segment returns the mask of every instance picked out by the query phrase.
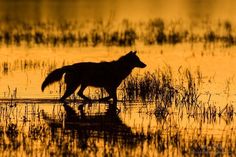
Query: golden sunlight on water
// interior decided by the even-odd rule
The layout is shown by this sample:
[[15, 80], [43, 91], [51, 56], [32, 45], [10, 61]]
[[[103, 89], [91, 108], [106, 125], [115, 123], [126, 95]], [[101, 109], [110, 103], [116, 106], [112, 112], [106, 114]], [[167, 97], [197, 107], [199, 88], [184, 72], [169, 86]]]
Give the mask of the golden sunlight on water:
[[[37, 47], [33, 48], [19, 47], [12, 47], [8, 48], [3, 46], [1, 48], [2, 56], [1, 58], [2, 66], [5, 61], [9, 66], [9, 71], [7, 74], [3, 74], [1, 78], [1, 95], [3, 96], [11, 90], [17, 89], [17, 96], [20, 98], [29, 98], [49, 96], [58, 97], [58, 83], [52, 86], [46, 95], [41, 92], [40, 86], [48, 72], [55, 68], [58, 68], [65, 64], [71, 64], [79, 62], [86, 62], [90, 61], [94, 62], [109, 61], [116, 60], [121, 56], [127, 53], [129, 48], [104, 47], [86, 48], [69, 47], [59, 48], [53, 48]], [[230, 48], [224, 48], [204, 50], [203, 46], [200, 44], [196, 45], [192, 48], [190, 44], [184, 44], [186, 45], [166, 46], [136, 46], [130, 49], [140, 50], [138, 52], [141, 59], [148, 65], [145, 70], [135, 69], [132, 73], [144, 73], [148, 71], [153, 72], [159, 69], [170, 67], [173, 71], [175, 77], [177, 77], [178, 70], [188, 68], [194, 71], [200, 70], [203, 76], [204, 85], [201, 90], [203, 95], [209, 92], [217, 97], [220, 95], [220, 98], [225, 101], [226, 96], [221, 96], [226, 94], [227, 82], [230, 82], [230, 91], [232, 98], [236, 94], [235, 87], [233, 83], [235, 72], [236, 74], [236, 69], [232, 68], [236, 63], [236, 59], [234, 53], [234, 49]], [[31, 69], [21, 69], [25, 67], [19, 67], [19, 62], [23, 62], [28, 61], [40, 65], [32, 65]], [[56, 94], [53, 90], [57, 90]]]
[[[0, 0], [0, 156], [121, 156], [236, 156], [235, 108], [236, 98], [235, 68], [236, 64], [235, 46], [236, 42], [235, 19], [236, 2], [232, 0], [227, 0], [223, 2], [219, 0], [149, 0], [145, 1], [105, 0], [101, 1], [71, 0], [64, 1], [30, 0]], [[64, 67], [73, 64], [78, 62], [97, 62], [96, 66], [86, 63], [86, 69], [82, 70], [81, 66]], [[85, 97], [78, 92], [80, 88], [92, 83], [105, 88], [88, 87], [84, 91]], [[76, 91], [65, 99], [59, 100], [66, 91], [73, 90], [77, 84], [81, 84]], [[41, 87], [46, 77], [52, 82], [56, 80], [42, 92]], [[115, 93], [113, 86], [117, 80], [123, 80]], [[127, 77], [123, 79], [123, 73], [127, 74], [134, 66], [132, 73]], [[59, 82], [54, 74], [63, 77]], [[63, 67], [61, 70], [53, 70]], [[103, 98], [108, 96], [109, 100]]]

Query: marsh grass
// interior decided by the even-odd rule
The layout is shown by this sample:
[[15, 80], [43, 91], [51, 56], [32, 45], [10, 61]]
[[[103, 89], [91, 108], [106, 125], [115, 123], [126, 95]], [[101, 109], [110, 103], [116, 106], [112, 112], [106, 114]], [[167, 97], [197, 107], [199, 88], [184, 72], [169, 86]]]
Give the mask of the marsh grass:
[[235, 113], [233, 104], [220, 105], [221, 107], [217, 106], [216, 103], [211, 101], [211, 94], [209, 94], [207, 99], [203, 99], [200, 97], [205, 95], [201, 92], [201, 88], [203, 81], [203, 75], [200, 71], [200, 69], [198, 69], [194, 72], [188, 69], [179, 68], [177, 73], [173, 78], [173, 73], [170, 67], [168, 67], [161, 70], [159, 70], [153, 73], [147, 72], [142, 75], [131, 76], [125, 80], [123, 85], [121, 89], [123, 97], [123, 101], [141, 101], [144, 105], [148, 105], [151, 102], [155, 104], [155, 108], [153, 113], [160, 119], [165, 119], [169, 115], [177, 112], [178, 115], [182, 115], [184, 111], [184, 113], [193, 118], [197, 120], [198, 119], [205, 121], [210, 121], [214, 122], [218, 118], [224, 118], [228, 124], [229, 123], [232, 122]]
[[101, 45], [106, 46], [131, 46], [141, 42], [146, 45], [159, 44], [157, 45], [168, 44], [174, 45], [176, 44], [186, 42], [193, 43], [204, 42], [206, 47], [212, 44], [221, 43], [226, 47], [235, 45], [235, 36], [234, 27], [230, 21], [222, 21], [213, 23], [204, 21], [197, 26], [189, 26], [179, 19], [171, 22], [167, 22], [160, 18], [149, 19], [149, 22], [138, 22], [134, 23], [125, 19], [118, 23], [114, 24], [111, 20], [105, 21], [101, 20], [93, 21], [88, 21], [84, 23], [81, 23], [69, 21], [64, 21], [64, 23], [58, 24], [50, 22], [44, 23], [45, 22], [31, 23], [6, 21], [5, 24], [0, 27], [0, 43], [7, 45], [14, 45], [18, 46], [23, 45], [40, 45], [56, 47], [61, 46], [92, 46], [92, 47]]
[[[6, 104], [1, 104], [0, 113], [1, 124], [0, 131], [0, 148], [2, 156], [6, 156], [10, 154], [17, 154], [34, 155], [39, 154], [42, 156], [55, 156], [68, 155], [72, 156], [81, 155], [103, 155], [107, 156], [111, 155], [120, 156], [140, 156], [144, 153], [148, 155], [156, 154], [161, 155], [167, 155], [200, 156], [213, 156], [232, 155], [236, 153], [235, 140], [235, 130], [231, 126], [235, 114], [233, 105], [229, 104], [222, 108], [218, 108], [211, 102], [209, 97], [207, 102], [196, 101], [194, 92], [200, 92], [194, 89], [199, 85], [197, 77], [188, 70], [184, 70], [178, 74], [181, 76], [181, 89], [173, 77], [173, 72], [167, 67], [164, 71], [155, 72], [159, 74], [146, 73], [142, 75], [133, 76], [125, 81], [124, 91], [130, 92], [126, 81], [133, 81], [129, 85], [140, 88], [136, 89], [135, 98], [131, 97], [128, 101], [137, 100], [141, 100], [141, 107], [147, 107], [146, 101], [152, 101], [152, 112], [144, 115], [149, 116], [155, 115], [157, 125], [153, 128], [146, 129], [141, 125], [138, 132], [135, 128], [120, 127], [115, 131], [107, 126], [105, 130], [98, 130], [88, 122], [88, 124], [82, 123], [78, 126], [86, 126], [81, 129], [75, 127], [63, 128], [63, 111], [59, 110], [55, 112], [53, 108], [53, 114], [45, 116], [44, 111], [40, 110], [35, 104], [23, 104], [20, 110], [18, 103], [14, 106], [10, 105], [14, 100]], [[215, 134], [206, 130], [207, 128], [202, 127], [202, 124], [208, 123], [215, 124], [221, 118], [225, 120], [227, 129], [219, 130], [220, 134]], [[186, 119], [193, 119], [200, 125], [181, 127], [178, 121]], [[104, 116], [94, 113], [92, 117], [98, 117], [92, 121], [98, 122], [103, 121], [100, 117]], [[166, 93], [174, 89], [173, 97], [169, 97]], [[156, 90], [161, 88], [162, 92], [156, 93], [148, 93]], [[194, 103], [187, 105], [190, 98], [194, 98]], [[79, 110], [75, 104], [70, 104], [74, 110]], [[67, 126], [73, 125], [78, 122], [70, 121]], [[92, 112], [93, 108], [87, 107], [88, 112]], [[146, 95], [141, 94], [140, 90], [144, 90]], [[163, 100], [165, 98], [172, 98], [169, 101]], [[154, 87], [156, 82], [159, 82], [158, 86]], [[189, 81], [196, 81], [195, 85]], [[85, 120], [89, 122], [89, 115]], [[191, 92], [186, 92], [189, 88]], [[51, 118], [50, 124], [47, 122]], [[135, 86], [131, 85], [135, 82]], [[187, 99], [187, 102], [182, 101]], [[166, 69], [168, 73], [164, 72]], [[15, 120], [20, 118], [22, 120]]]
[[45, 69], [47, 70], [42, 71], [46, 73], [54, 69], [60, 65], [62, 65], [61, 66], [65, 64], [65, 61], [63, 61], [60, 63], [56, 63], [56, 61], [55, 60], [51, 60], [47, 61], [34, 59], [17, 59], [13, 61], [2, 61], [0, 65], [0, 68], [3, 75], [8, 75], [13, 72], [19, 71], [24, 72], [26, 72], [30, 70]]
[[[162, 104], [166, 107], [168, 107], [174, 104], [176, 105], [182, 105], [191, 106], [196, 105], [198, 101], [198, 97], [200, 96], [199, 89], [200, 82], [201, 76], [197, 78], [189, 69], [183, 70], [183, 71], [179, 69], [178, 73], [177, 78], [174, 79], [172, 68], [168, 67], [163, 70], [159, 69], [155, 72], [151, 73], [147, 72], [142, 75], [131, 76], [124, 81], [122, 88], [125, 96], [122, 99], [132, 101], [132, 100], [153, 101]], [[201, 75], [199, 71], [197, 71], [197, 75]]]
[[177, 92], [174, 87], [172, 79], [172, 73], [170, 69], [168, 69], [165, 73], [160, 70], [157, 71], [153, 73], [147, 72], [142, 75], [131, 76], [127, 79], [124, 82], [122, 89], [124, 93], [124, 98], [122, 99], [126, 100], [126, 99], [130, 101], [134, 100], [151, 101], [159, 101], [157, 100], [165, 101], [165, 104], [170, 103], [170, 105], [172, 101], [174, 96], [174, 93]]
[[[199, 69], [193, 70], [187, 68], [179, 67], [177, 71], [168, 66], [159, 69], [154, 72], [147, 72], [143, 74], [134, 74], [126, 79], [118, 92], [121, 99], [118, 103], [123, 103], [130, 104], [130, 112], [135, 112], [135, 106], [142, 109], [138, 110], [138, 115], [150, 118], [152, 115], [155, 119], [155, 126], [147, 128], [141, 123], [137, 128], [134, 127], [129, 129], [122, 127], [112, 132], [101, 130], [95, 130], [91, 123], [83, 123], [83, 125], [88, 125], [87, 129], [72, 128], [68, 129], [61, 127], [64, 119], [64, 110], [55, 111], [56, 106], [47, 118], [52, 118], [54, 123], [47, 123], [45, 116], [43, 116], [43, 112], [37, 104], [31, 103], [25, 103], [19, 104], [14, 101], [18, 96], [19, 91], [15, 88], [7, 90], [5, 95], [10, 101], [6, 103], [0, 102], [0, 148], [1, 156], [7, 156], [17, 154], [22, 154], [32, 156], [40, 155], [41, 156], [78, 156], [78, 154], [85, 156], [141, 156], [145, 154], [152, 157], [153, 152], [159, 155], [168, 156], [174, 155], [191, 156], [232, 156], [236, 153], [234, 120], [235, 114], [234, 104], [232, 103], [218, 105], [211, 99], [212, 95], [209, 93], [206, 99], [202, 99], [203, 94], [201, 90], [204, 80], [204, 76]], [[17, 69], [21, 71], [40, 68], [44, 69], [43, 76], [56, 67], [58, 67], [58, 63], [54, 62], [43, 62], [27, 60], [20, 60], [15, 62], [16, 64], [7, 63], [2, 64], [2, 69], [6, 68], [9, 73]], [[99, 117], [101, 113], [100, 106], [95, 111], [93, 107], [87, 107], [86, 111], [94, 115], [98, 115], [97, 121], [102, 121]], [[107, 95], [103, 89], [96, 92], [90, 92], [89, 97], [99, 98]], [[203, 125], [216, 125], [221, 121], [225, 122], [223, 129], [210, 129]], [[182, 121], [192, 121], [198, 124], [196, 125], [189, 124], [185, 126], [180, 125]], [[78, 110], [78, 104], [69, 104]], [[61, 92], [63, 92], [63, 84], [60, 84]], [[231, 84], [227, 83], [227, 90]], [[72, 95], [71, 99], [78, 99]], [[120, 105], [128, 108], [129, 105]], [[77, 122], [71, 121], [69, 125]], [[126, 109], [121, 108], [121, 112]], [[54, 105], [49, 103], [48, 105]]]

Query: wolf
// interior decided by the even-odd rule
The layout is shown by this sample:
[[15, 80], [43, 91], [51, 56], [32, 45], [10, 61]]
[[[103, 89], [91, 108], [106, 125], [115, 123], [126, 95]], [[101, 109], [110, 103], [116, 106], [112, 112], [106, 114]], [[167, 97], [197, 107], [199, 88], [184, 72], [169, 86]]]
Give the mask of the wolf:
[[66, 89], [64, 94], [59, 100], [64, 103], [66, 99], [68, 97], [80, 86], [80, 88], [77, 94], [78, 95], [85, 100], [92, 101], [82, 93], [88, 86], [104, 88], [109, 95], [110, 96], [99, 99], [102, 101], [108, 101], [109, 99], [113, 99], [113, 103], [117, 101], [117, 88], [121, 83], [132, 71], [135, 67], [142, 68], [146, 67], [146, 64], [143, 63], [136, 54], [137, 52], [130, 51], [130, 52], [123, 56], [122, 56], [117, 60], [109, 62], [101, 62], [97, 63], [93, 62], [86, 62], [76, 63], [72, 65], [63, 66], [63, 67], [56, 69], [50, 73], [48, 75], [43, 82], [41, 87], [42, 93], [46, 87], [51, 84], [62, 79], [64, 74], [64, 81], [66, 85]]

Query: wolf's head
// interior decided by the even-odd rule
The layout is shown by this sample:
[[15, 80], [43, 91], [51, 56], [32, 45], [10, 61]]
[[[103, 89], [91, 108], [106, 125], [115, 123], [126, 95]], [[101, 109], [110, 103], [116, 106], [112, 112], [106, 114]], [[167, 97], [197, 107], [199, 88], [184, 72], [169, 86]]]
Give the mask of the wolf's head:
[[135, 54], [138, 52], [134, 51], [135, 52], [130, 51], [129, 53], [124, 56], [124, 58], [128, 64], [129, 64], [134, 67], [142, 68], [146, 67], [146, 63], [145, 65], [142, 61], [141, 62], [138, 56]]

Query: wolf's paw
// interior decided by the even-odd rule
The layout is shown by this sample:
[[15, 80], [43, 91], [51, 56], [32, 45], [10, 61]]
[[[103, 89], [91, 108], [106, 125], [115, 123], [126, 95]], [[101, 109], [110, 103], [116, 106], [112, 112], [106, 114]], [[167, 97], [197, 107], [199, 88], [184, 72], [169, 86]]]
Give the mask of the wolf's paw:
[[92, 100], [88, 98], [86, 98], [85, 100], [84, 98], [84, 103], [92, 104]]
[[107, 113], [111, 115], [116, 115], [120, 113], [122, 111], [118, 108], [113, 106], [109, 106], [108, 110], [107, 108]]
[[98, 99], [98, 102], [107, 102], [112, 98], [108, 97], [104, 97], [106, 98], [102, 98]]

